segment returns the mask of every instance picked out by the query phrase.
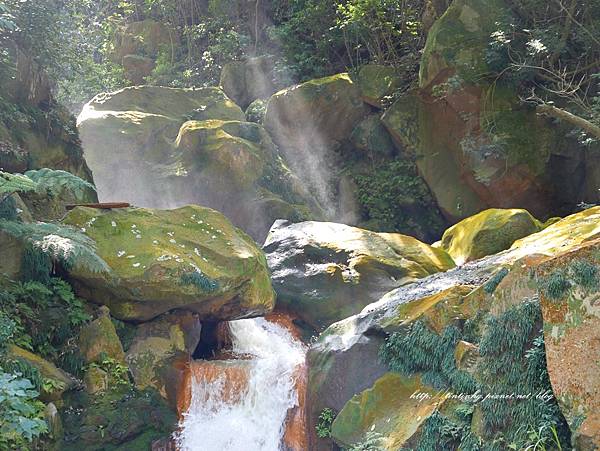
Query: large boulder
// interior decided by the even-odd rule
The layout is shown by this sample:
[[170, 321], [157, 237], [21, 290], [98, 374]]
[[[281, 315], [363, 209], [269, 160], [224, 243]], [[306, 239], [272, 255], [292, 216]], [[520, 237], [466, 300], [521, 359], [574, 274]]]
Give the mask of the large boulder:
[[332, 425], [332, 436], [337, 443], [345, 447], [349, 447], [363, 441], [370, 432], [376, 430], [383, 437], [378, 445], [378, 449], [393, 451], [400, 449], [408, 442], [432, 413], [444, 404], [443, 394], [432, 389], [421, 383], [420, 377], [407, 378], [395, 373], [386, 373], [369, 388], [354, 396], [337, 415]]
[[511, 247], [514, 241], [542, 230], [542, 224], [524, 209], [489, 209], [465, 219], [445, 231], [441, 240], [441, 247], [449, 253], [458, 265], [503, 251]]
[[377, 233], [341, 224], [318, 222], [306, 222], [295, 224], [278, 221], [272, 228], [266, 240], [264, 248], [280, 306], [293, 313], [316, 329], [320, 329], [334, 322], [359, 312], [364, 307], [394, 288], [411, 283], [418, 279], [453, 267], [454, 263], [446, 252], [423, 243], [414, 238], [398, 234]]
[[222, 69], [220, 81], [220, 85], [226, 94], [239, 105], [242, 109], [246, 109], [252, 102], [258, 99], [267, 99], [276, 91], [274, 70], [274, 60], [266, 56], [248, 58], [244, 61], [227, 63]]
[[547, 363], [550, 380], [561, 409], [571, 429], [574, 449], [585, 451], [598, 449], [600, 445], [600, 379], [594, 364], [600, 355], [600, 252], [600, 240], [596, 239], [541, 264], [535, 270], [541, 296]]
[[348, 140], [354, 128], [368, 114], [368, 109], [361, 99], [360, 90], [346, 73], [309, 81], [280, 91], [273, 95], [268, 102], [264, 122], [265, 127], [281, 150], [290, 164], [291, 168], [304, 182], [307, 188], [311, 190], [325, 209], [328, 218], [342, 217], [345, 212], [337, 195], [339, 181], [336, 176], [336, 151], [344, 141]]
[[[585, 394], [598, 389], [583, 366], [590, 366], [590, 354], [564, 350], [572, 348], [570, 333], [587, 343], [588, 338], [577, 334], [595, 321], [593, 309], [576, 307], [589, 303], [596, 296], [590, 288], [595, 271], [588, 266], [577, 263], [589, 284], [587, 289], [577, 287], [574, 282], [562, 283], [560, 277], [549, 284], [558, 288], [560, 305], [544, 300], [544, 281], [558, 269], [565, 270], [559, 262], [573, 251], [575, 260], [587, 260], [597, 252], [597, 241], [600, 236], [600, 207], [595, 207], [561, 220], [539, 232], [518, 240], [507, 250], [442, 273], [432, 275], [391, 291], [363, 309], [360, 313], [331, 325], [309, 349], [308, 360], [310, 369], [308, 398], [310, 427], [317, 425], [319, 414], [325, 407], [344, 412], [333, 432], [337, 442], [344, 446], [364, 439], [368, 432], [379, 434], [385, 443], [413, 448], [431, 435], [433, 426], [441, 421], [438, 413], [430, 415], [423, 427], [415, 425], [414, 434], [404, 434], [401, 422], [375, 408], [379, 398], [372, 398], [378, 386], [382, 390], [380, 378], [391, 369], [382, 360], [391, 364], [404, 376], [421, 375], [426, 390], [448, 390], [455, 393], [474, 393], [473, 380], [484, 393], [504, 393], [515, 388], [555, 392], [559, 400], [522, 400], [533, 405], [506, 405], [500, 412], [493, 401], [478, 403], [476, 409], [461, 420], [454, 407], [444, 414], [442, 423], [452, 427], [466, 427], [477, 440], [486, 443], [502, 434], [506, 437], [523, 438], [520, 426], [530, 413], [554, 415], [557, 428], [567, 427], [557, 410], [561, 406], [573, 432], [582, 424], [574, 414], [575, 410], [590, 412], [589, 421], [579, 434], [582, 443], [593, 438], [594, 405], [584, 400]], [[535, 339], [543, 324], [547, 342], [549, 381], [544, 377], [545, 367], [527, 363], [544, 350]], [[331, 444], [313, 437], [314, 449], [330, 449]], [[355, 422], [363, 437], [350, 432], [346, 425]], [[416, 408], [403, 414], [403, 418], [420, 415]], [[391, 346], [385, 338], [397, 332], [395, 344]], [[392, 394], [387, 402], [393, 404], [402, 402]], [[511, 334], [527, 338], [516, 343]], [[567, 295], [573, 302], [573, 312], [565, 299]], [[502, 368], [522, 368], [511, 373]], [[566, 351], [571, 357], [568, 362], [563, 358]], [[541, 290], [543, 303], [536, 301]], [[569, 269], [567, 279], [576, 275]], [[403, 436], [404, 444], [394, 441]], [[571, 399], [578, 400], [573, 404], [566, 404]], [[544, 263], [552, 267], [544, 270]]]
[[181, 308], [199, 313], [202, 319], [227, 320], [262, 315], [272, 310], [275, 300], [264, 255], [248, 236], [236, 228], [222, 215], [214, 210], [197, 206], [187, 206], [172, 210], [156, 210], [137, 208], [110, 210], [100, 210], [84, 207], [75, 208], [64, 219], [65, 224], [76, 226], [96, 243], [96, 254], [107, 266], [96, 273], [83, 261], [74, 260], [67, 270], [76, 292], [84, 298], [109, 307], [112, 315], [120, 319], [144, 321], [176, 308]]
[[416, 155], [419, 169], [449, 220], [458, 220], [490, 207], [511, 208], [525, 208], [537, 217], [546, 219], [547, 215], [562, 215], [571, 211], [582, 199], [591, 204], [598, 201], [598, 193], [591, 187], [599, 185], [595, 168], [598, 163], [597, 151], [580, 145], [570, 134], [568, 126], [554, 123], [537, 115], [535, 109], [522, 103], [516, 93], [516, 87], [507, 82], [497, 83], [495, 78], [481, 75], [493, 73], [488, 56], [493, 33], [498, 30], [498, 23], [514, 23], [515, 18], [507, 1], [460, 0], [452, 2], [447, 11], [438, 19], [429, 32], [420, 67], [419, 92], [402, 96], [385, 114], [383, 120], [397, 142]]
[[96, 173], [100, 200], [127, 200], [144, 207], [167, 208], [192, 203], [206, 205], [222, 212], [257, 240], [263, 240], [272, 222], [278, 218], [298, 220], [305, 217], [310, 210], [307, 205], [312, 204], [297, 178], [292, 174], [268, 135], [260, 125], [245, 122], [244, 113], [219, 88], [181, 89], [154, 87], [136, 87], [97, 96], [84, 109], [79, 117], [79, 125], [87, 160]]

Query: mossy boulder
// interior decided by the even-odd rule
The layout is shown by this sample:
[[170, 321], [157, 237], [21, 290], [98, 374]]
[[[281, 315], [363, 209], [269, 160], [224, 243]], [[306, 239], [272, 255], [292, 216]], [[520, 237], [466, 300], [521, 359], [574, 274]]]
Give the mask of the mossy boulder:
[[344, 207], [337, 195], [339, 178], [335, 168], [339, 166], [338, 157], [335, 152], [350, 136], [355, 127], [368, 113], [368, 109], [361, 99], [360, 91], [348, 74], [344, 73], [313, 80], [277, 92], [269, 99], [263, 124], [284, 155], [292, 170], [301, 177], [306, 187], [312, 191], [330, 218], [344, 216]]
[[367, 103], [378, 108], [382, 108], [389, 99], [402, 85], [402, 78], [397, 69], [393, 67], [373, 64], [369, 64], [360, 68], [356, 77], [356, 83], [358, 84], [363, 100]]
[[66, 400], [67, 408], [61, 411], [64, 427], [64, 438], [58, 445], [58, 449], [68, 451], [88, 450], [93, 451], [116, 450], [150, 450], [153, 442], [173, 433], [177, 423], [176, 415], [156, 392], [152, 390], [139, 391], [131, 389], [114, 390], [114, 386], [112, 390], [92, 395], [82, 391], [74, 393]]
[[50, 383], [47, 389], [42, 389], [39, 398], [45, 402], [60, 400], [65, 393], [76, 388], [78, 384], [76, 380], [70, 375], [61, 369], [57, 367], [51, 362], [31, 352], [12, 344], [7, 346], [6, 355], [6, 359], [20, 361], [38, 370], [42, 379]]
[[[556, 412], [559, 405], [574, 432], [581, 423], [582, 417], [575, 417], [576, 404], [589, 411], [590, 404], [581, 400], [595, 387], [595, 381], [583, 367], [592, 368], [588, 352], [568, 351], [565, 346], [575, 349], [572, 341], [562, 341], [573, 332], [577, 343], [589, 343], [595, 336], [585, 324], [594, 324], [593, 291], [575, 284], [576, 274], [565, 260], [585, 260], [589, 263], [575, 265], [590, 285], [595, 272], [589, 264], [597, 251], [597, 241], [600, 237], [600, 208], [596, 207], [567, 217], [540, 231], [515, 242], [509, 249], [442, 273], [434, 274], [389, 292], [357, 314], [329, 326], [310, 347], [307, 358], [310, 369], [308, 399], [310, 428], [318, 424], [318, 415], [325, 408], [346, 411], [339, 421], [337, 440], [345, 446], [358, 439], [344, 424], [365, 423], [363, 431], [379, 434], [384, 444], [394, 440], [394, 432], [387, 421], [378, 420], [374, 407], [381, 403], [404, 402], [390, 394], [390, 400], [375, 397], [369, 390], [390, 368], [382, 360], [382, 350], [387, 336], [399, 331], [401, 337], [411, 336], [417, 340], [405, 342], [404, 355], [399, 355], [396, 365], [421, 375], [423, 384], [436, 391], [450, 387], [470, 387], [472, 379], [487, 386], [499, 384], [495, 390], [507, 391], [504, 385], [524, 387], [533, 382], [547, 384], [542, 391], [555, 389], [558, 400], [543, 401], [547, 413]], [[426, 425], [428, 431], [438, 433], [440, 425], [467, 426], [476, 440], [488, 445], [491, 437], [497, 437], [498, 428], [489, 425], [498, 420], [507, 434], [519, 434], [518, 425], [513, 428], [510, 421], [513, 415], [524, 415], [522, 406], [514, 405], [494, 414], [488, 403], [484, 411], [478, 408], [461, 420], [453, 409], [431, 416]], [[532, 366], [513, 375], [517, 381], [510, 384], [504, 371], [497, 366], [498, 358], [490, 349], [522, 367], [529, 349], [538, 346], [533, 341], [542, 326], [543, 320], [550, 380], [544, 379], [544, 368]], [[495, 335], [489, 330], [504, 321], [524, 329], [519, 333], [529, 337], [518, 355], [504, 355], [498, 349], [507, 337]], [[541, 283], [557, 272], [565, 274], [567, 283], [552, 282], [550, 286], [561, 288], [555, 301], [545, 296]], [[581, 431], [581, 444], [593, 437], [595, 416], [589, 413], [590, 420]], [[425, 440], [424, 425], [404, 446], [414, 449]], [[330, 449], [330, 444], [312, 438], [316, 450]], [[564, 427], [560, 415], [555, 413], [558, 429]], [[450, 392], [461, 393], [470, 390], [452, 388]], [[403, 414], [404, 420], [413, 416], [410, 411]], [[524, 374], [536, 367], [537, 374]], [[579, 335], [578, 325], [583, 325], [583, 335]], [[416, 366], [405, 365], [416, 358]], [[349, 403], [355, 394], [362, 392], [353, 402]], [[451, 339], [440, 348], [440, 342]], [[541, 309], [536, 300], [541, 297]], [[486, 343], [482, 351], [481, 339]], [[428, 344], [435, 347], [426, 351]], [[582, 349], [595, 346], [586, 344]], [[372, 403], [361, 402], [368, 398]]]
[[164, 368], [174, 363], [173, 358], [181, 354], [192, 355], [200, 341], [201, 325], [198, 315], [190, 312], [176, 311], [161, 316], [149, 322], [143, 323], [137, 326], [134, 338], [126, 353], [126, 360], [131, 371], [137, 388], [142, 389], [149, 387], [154, 387], [166, 398], [172, 387], [166, 387], [170, 382], [162, 377], [170, 371]]
[[275, 84], [273, 69], [274, 69], [274, 59], [266, 56], [250, 57], [243, 61], [227, 63], [223, 67], [220, 79], [220, 85], [227, 95], [239, 105], [242, 109], [246, 109], [252, 102], [258, 99], [267, 99], [277, 90]]
[[126, 362], [123, 347], [109, 314], [108, 308], [102, 305], [98, 318], [82, 327], [78, 339], [79, 349], [81, 354], [87, 363], [100, 363], [103, 358], [110, 358], [122, 363]]
[[386, 373], [369, 388], [354, 396], [337, 415], [332, 425], [332, 437], [337, 444], [343, 447], [348, 447], [363, 442], [370, 432], [377, 431], [381, 438], [378, 449], [393, 451], [403, 448], [416, 433], [434, 411], [441, 409], [445, 401], [443, 394], [421, 383], [420, 377], [405, 377], [396, 373]]
[[264, 247], [272, 274], [273, 284], [278, 294], [279, 304], [297, 315], [312, 326], [318, 329], [358, 312], [364, 307], [395, 287], [411, 283], [422, 277], [452, 268], [455, 264], [444, 250], [434, 248], [411, 237], [398, 234], [377, 233], [340, 224], [320, 222], [306, 222], [295, 224], [277, 222], [271, 230]]
[[251, 238], [235, 227], [221, 214], [211, 209], [197, 206], [187, 206], [172, 210], [157, 210], [137, 208], [100, 210], [84, 207], [75, 208], [66, 216], [64, 223], [78, 227], [96, 242], [97, 253], [109, 267], [107, 271], [94, 273], [83, 265], [74, 264], [69, 270], [69, 277], [78, 293], [84, 298], [110, 307], [111, 314], [119, 319], [145, 321], [176, 308], [182, 308], [199, 313], [203, 319], [226, 320], [262, 315], [272, 310], [275, 300], [264, 255]]
[[503, 251], [511, 247], [516, 240], [540, 231], [543, 227], [541, 223], [525, 210], [519, 209], [489, 209], [467, 218], [445, 231], [441, 241], [441, 247], [449, 253], [458, 265]]
[[500, 23], [514, 23], [515, 18], [507, 1], [460, 0], [452, 3], [446, 12], [438, 19], [429, 32], [420, 68], [419, 92], [405, 94], [384, 115], [383, 120], [396, 142], [415, 155], [419, 169], [447, 218], [452, 221], [460, 220], [487, 208], [525, 208], [537, 217], [544, 219], [551, 215], [562, 215], [571, 211], [583, 199], [590, 203], [597, 203], [597, 196], [588, 189], [598, 182], [594, 167], [596, 151], [583, 146], [570, 136], [568, 125], [555, 123], [536, 114], [535, 109], [521, 102], [517, 94], [517, 87], [506, 81], [497, 82], [496, 76], [484, 76], [495, 71], [488, 64], [492, 34], [497, 31]]
[[179, 89], [152, 87], [136, 87], [98, 96], [85, 107], [79, 118], [79, 124], [88, 162], [97, 175], [100, 200], [126, 200], [141, 206], [160, 208], [183, 205], [189, 203], [206, 205], [222, 212], [257, 240], [262, 241], [276, 216], [264, 206], [265, 199], [275, 195], [287, 204], [289, 213], [285, 218], [299, 220], [307, 209], [318, 215], [318, 210], [297, 177], [292, 174], [265, 130], [258, 124], [245, 122], [244, 113], [219, 88]]

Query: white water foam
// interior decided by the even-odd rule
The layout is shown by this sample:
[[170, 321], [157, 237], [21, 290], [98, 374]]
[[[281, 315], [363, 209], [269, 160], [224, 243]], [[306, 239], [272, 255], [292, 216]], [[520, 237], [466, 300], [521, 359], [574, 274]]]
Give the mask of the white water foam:
[[295, 388], [294, 373], [297, 367], [304, 362], [305, 349], [302, 343], [292, 337], [285, 328], [261, 318], [233, 321], [229, 323], [233, 339], [233, 349], [235, 353], [252, 355], [248, 388], [238, 401], [224, 403], [222, 393], [225, 380], [221, 377], [212, 382], [195, 379], [192, 386], [191, 404], [180, 425], [181, 431], [177, 441], [181, 451], [280, 451], [287, 411], [298, 404]]

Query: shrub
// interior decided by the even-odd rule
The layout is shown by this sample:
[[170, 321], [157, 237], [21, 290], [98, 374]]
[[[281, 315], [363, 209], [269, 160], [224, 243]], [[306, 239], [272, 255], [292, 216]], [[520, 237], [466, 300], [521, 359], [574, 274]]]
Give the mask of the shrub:
[[47, 423], [43, 419], [44, 404], [37, 400], [39, 393], [35, 390], [31, 382], [17, 374], [10, 374], [0, 370], [0, 449], [13, 449], [28, 450], [32, 441], [48, 431]]

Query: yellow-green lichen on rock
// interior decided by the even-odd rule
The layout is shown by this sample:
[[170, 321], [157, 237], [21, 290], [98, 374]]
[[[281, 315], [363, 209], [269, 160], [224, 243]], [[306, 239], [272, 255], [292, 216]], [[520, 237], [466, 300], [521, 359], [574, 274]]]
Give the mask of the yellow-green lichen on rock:
[[170, 382], [162, 376], [169, 373], [163, 369], [171, 364], [172, 358], [179, 355], [191, 356], [200, 340], [201, 326], [198, 315], [194, 313], [181, 311], [176, 311], [161, 316], [149, 322], [143, 323], [137, 326], [134, 338], [126, 353], [126, 360], [131, 371], [137, 388], [142, 389], [149, 387], [155, 387], [163, 397], [167, 397], [166, 385]]
[[411, 377], [405, 377], [396, 373], [386, 373], [374, 383], [372, 387], [356, 395], [346, 403], [335, 419], [332, 426], [332, 437], [340, 446], [347, 447], [362, 442], [370, 431], [381, 435], [381, 441], [379, 445], [386, 451], [395, 451], [404, 446], [418, 431], [420, 427], [432, 413], [441, 407], [445, 401], [442, 393], [422, 384], [419, 376]]
[[98, 255], [108, 264], [109, 271], [93, 273], [81, 265], [74, 264], [69, 270], [69, 276], [75, 288], [83, 298], [109, 306], [112, 315], [123, 320], [148, 320], [175, 308], [182, 308], [197, 312], [205, 319], [226, 320], [266, 314], [274, 307], [274, 297], [264, 255], [251, 238], [235, 227], [221, 214], [211, 209], [198, 206], [187, 206], [172, 210], [159, 210], [136, 208], [106, 210], [78, 207], [67, 215], [64, 222], [77, 227], [96, 242]]
[[503, 251], [511, 247], [514, 241], [542, 230], [542, 224], [524, 209], [488, 209], [461, 221], [444, 232], [441, 242], [441, 247], [449, 253], [458, 265]]

